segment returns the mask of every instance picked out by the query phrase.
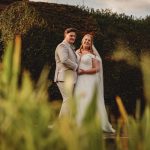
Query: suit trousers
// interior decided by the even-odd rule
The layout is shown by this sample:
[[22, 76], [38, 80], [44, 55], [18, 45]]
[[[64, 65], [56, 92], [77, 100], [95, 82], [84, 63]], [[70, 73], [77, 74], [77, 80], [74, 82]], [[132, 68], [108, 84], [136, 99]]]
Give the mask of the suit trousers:
[[[56, 83], [59, 89], [62, 96], [63, 100], [59, 115], [59, 119], [61, 117], [70, 117], [72, 112], [71, 111], [71, 102], [70, 104], [71, 100], [71, 97], [70, 96], [65, 89], [64, 82], [59, 82], [59, 81]], [[73, 95], [74, 88], [74, 84], [73, 87], [72, 85], [73, 89], [71, 89]]]

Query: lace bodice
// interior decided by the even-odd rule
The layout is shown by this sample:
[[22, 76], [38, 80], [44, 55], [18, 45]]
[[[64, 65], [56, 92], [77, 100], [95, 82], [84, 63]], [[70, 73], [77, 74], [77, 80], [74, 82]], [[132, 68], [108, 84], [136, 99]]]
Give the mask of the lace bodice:
[[88, 54], [85, 54], [81, 56], [80, 57], [77, 53], [78, 57], [79, 65], [79, 69], [82, 69], [87, 70], [92, 68], [92, 58], [97, 59], [100, 61], [97, 56], [94, 55], [90, 53], [86, 53]]

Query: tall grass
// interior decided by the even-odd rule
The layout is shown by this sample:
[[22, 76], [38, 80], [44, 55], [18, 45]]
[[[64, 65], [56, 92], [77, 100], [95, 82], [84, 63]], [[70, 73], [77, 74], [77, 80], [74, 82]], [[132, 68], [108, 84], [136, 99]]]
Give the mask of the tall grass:
[[[44, 69], [39, 80], [35, 86], [32, 81], [29, 74], [26, 70], [22, 74], [20, 73], [21, 51], [21, 38], [18, 34], [13, 41], [9, 42], [6, 50], [4, 56], [3, 61], [0, 65], [0, 150], [48, 150], [52, 149], [59, 150], [102, 150], [106, 149], [105, 142], [101, 128], [99, 119], [96, 108], [96, 98], [97, 94], [96, 89], [93, 94], [93, 98], [87, 109], [87, 111], [83, 120], [83, 124], [79, 127], [77, 125], [75, 119], [76, 111], [74, 102], [74, 98], [70, 95], [71, 107], [74, 112], [72, 115], [71, 119], [65, 118], [58, 119], [54, 108], [52, 104], [48, 102], [48, 97], [47, 90], [48, 84], [47, 80], [48, 74], [48, 69]], [[122, 118], [118, 125], [118, 132], [116, 138], [116, 145], [118, 150], [127, 150], [125, 149], [134, 150], [136, 149], [141, 150], [149, 150], [150, 148], [149, 140], [150, 128], [150, 108], [149, 103], [150, 79], [149, 81], [150, 74], [149, 69], [150, 61], [149, 56], [145, 55], [141, 57], [141, 60], [138, 66], [142, 69], [143, 75], [144, 87], [145, 95], [147, 100], [147, 104], [143, 116], [140, 116], [140, 110], [139, 103], [137, 103], [137, 108], [136, 117], [128, 116], [120, 97], [116, 98]], [[119, 133], [121, 129], [128, 138], [124, 139], [120, 137]], [[71, 84], [66, 85], [69, 91]], [[119, 54], [119, 58], [125, 56]], [[20, 75], [22, 80], [20, 82]], [[110, 149], [112, 147], [106, 146]], [[50, 129], [49, 126], [53, 126]], [[138, 64], [134, 62], [133, 64]]]
[[[47, 79], [48, 73], [48, 69], [46, 69], [41, 73], [41, 77], [36, 85], [31, 81], [30, 75], [27, 71], [23, 71], [20, 75], [21, 49], [21, 38], [18, 34], [15, 38], [15, 40], [8, 43], [4, 56], [3, 61], [0, 65], [0, 150], [48, 150], [52, 149], [59, 150], [93, 150], [104, 149], [104, 142], [100, 125], [95, 108], [96, 102], [95, 104], [96, 91], [93, 96], [93, 100], [90, 105], [88, 109], [90, 109], [86, 115], [84, 121], [84, 125], [80, 127], [77, 126], [75, 119], [75, 113], [71, 119], [66, 118], [58, 119], [56, 115], [55, 110], [52, 104], [48, 100], [47, 88], [48, 84]], [[19, 80], [21, 75], [21, 81]], [[73, 99], [71, 96], [71, 102]], [[50, 125], [53, 128], [49, 128]]]
[[49, 123], [53, 120], [53, 114], [50, 106], [47, 100], [47, 95], [46, 91], [47, 87], [46, 83], [46, 78], [42, 78], [45, 74], [48, 75], [48, 71], [45, 71], [38, 83], [39, 84], [38, 88], [34, 87], [34, 86], [31, 80], [28, 72], [24, 72], [22, 76], [22, 82], [19, 86], [20, 66], [21, 44], [21, 40], [20, 36], [16, 36], [15, 42], [9, 42], [6, 51], [4, 55], [4, 59], [1, 65], [0, 74], [0, 149], [5, 150], [10, 149], [28, 149], [32, 150], [37, 149], [44, 149], [47, 147], [50, 140], [49, 132], [47, 127]]
[[118, 61], [122, 60], [131, 65], [138, 67], [142, 72], [144, 87], [144, 93], [146, 100], [146, 104], [145, 109], [143, 115], [141, 115], [140, 110], [140, 103], [137, 99], [137, 105], [135, 115], [135, 117], [131, 116], [128, 115], [125, 109], [121, 99], [120, 97], [116, 97], [117, 105], [118, 103], [119, 109], [121, 114], [122, 122], [119, 122], [118, 127], [123, 128], [121, 129], [125, 132], [123, 133], [129, 137], [127, 138], [122, 140], [121, 137], [118, 136], [116, 139], [117, 146], [119, 150], [127, 150], [125, 149], [132, 150], [149, 150], [150, 148], [149, 138], [150, 130], [150, 104], [149, 106], [150, 98], [150, 92], [149, 94], [150, 88], [150, 72], [149, 68], [150, 64], [150, 56], [149, 54], [145, 54], [141, 55], [139, 60], [138, 60], [136, 55], [132, 53], [131, 52], [130, 50], [121, 46], [122, 47], [118, 47], [118, 49], [116, 53], [114, 53], [113, 58], [114, 60]]

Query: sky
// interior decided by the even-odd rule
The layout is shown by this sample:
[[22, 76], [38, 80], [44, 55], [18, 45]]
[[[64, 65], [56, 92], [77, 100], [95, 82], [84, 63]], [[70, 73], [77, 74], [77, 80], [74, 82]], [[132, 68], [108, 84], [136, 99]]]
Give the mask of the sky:
[[104, 9], [108, 8], [112, 10], [114, 12], [121, 13], [125, 13], [127, 15], [132, 15], [139, 18], [140, 17], [144, 17], [148, 15], [150, 15], [150, 0], [29, 0], [32, 1], [37, 1], [53, 3], [65, 4], [74, 5], [82, 5], [90, 7], [88, 8], [100, 9]]

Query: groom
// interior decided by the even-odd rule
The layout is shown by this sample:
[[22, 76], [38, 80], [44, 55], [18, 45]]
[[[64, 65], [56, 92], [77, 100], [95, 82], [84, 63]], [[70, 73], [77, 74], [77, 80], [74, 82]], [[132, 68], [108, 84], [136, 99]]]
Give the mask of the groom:
[[[54, 81], [57, 85], [60, 91], [63, 98], [63, 101], [60, 112], [59, 117], [63, 116], [67, 116], [70, 114], [69, 105], [69, 98], [66, 90], [65, 89], [64, 84], [65, 86], [67, 81], [65, 78], [67, 73], [71, 74], [73, 80], [73, 84], [77, 83], [76, 82], [77, 78], [77, 70], [78, 66], [76, 52], [75, 54], [75, 49], [74, 45], [73, 45], [76, 39], [76, 34], [77, 30], [74, 28], [67, 28], [64, 32], [64, 40], [56, 47], [55, 54], [56, 67]], [[74, 85], [72, 86], [74, 89]], [[70, 90], [73, 91], [73, 89]]]

